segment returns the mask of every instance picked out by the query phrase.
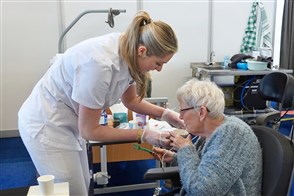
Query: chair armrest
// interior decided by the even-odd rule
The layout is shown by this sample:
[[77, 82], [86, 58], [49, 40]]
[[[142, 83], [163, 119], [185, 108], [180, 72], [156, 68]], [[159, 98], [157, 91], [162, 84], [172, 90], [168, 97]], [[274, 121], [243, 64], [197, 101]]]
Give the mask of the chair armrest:
[[174, 166], [172, 167], [154, 168], [147, 170], [144, 175], [144, 179], [147, 180], [155, 180], [166, 179], [170, 179], [179, 178], [179, 170], [178, 166]]
[[262, 125], [266, 126], [268, 122], [270, 122], [276, 120], [280, 118], [280, 112], [278, 111], [272, 111], [274, 112], [265, 113], [267, 114], [262, 114], [258, 116], [257, 116], [256, 120], [256, 124], [258, 125]]

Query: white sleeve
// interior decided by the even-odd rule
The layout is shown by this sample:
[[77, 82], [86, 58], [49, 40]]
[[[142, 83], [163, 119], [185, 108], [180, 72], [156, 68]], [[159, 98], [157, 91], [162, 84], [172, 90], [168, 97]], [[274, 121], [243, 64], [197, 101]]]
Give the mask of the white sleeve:
[[102, 59], [103, 62], [98, 62], [93, 60], [88, 63], [76, 66], [74, 71], [73, 86], [72, 99], [78, 103], [89, 108], [96, 109], [101, 108], [105, 103], [107, 92], [109, 92], [109, 88], [111, 83], [113, 73], [111, 67], [111, 62], [105, 62], [107, 59]]

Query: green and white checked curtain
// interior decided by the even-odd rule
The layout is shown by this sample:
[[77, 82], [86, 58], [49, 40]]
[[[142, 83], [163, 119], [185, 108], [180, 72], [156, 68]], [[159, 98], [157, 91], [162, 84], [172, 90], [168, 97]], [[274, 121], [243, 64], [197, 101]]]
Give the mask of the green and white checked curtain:
[[241, 46], [240, 53], [241, 53], [247, 54], [258, 47], [267, 47], [271, 49], [272, 47], [272, 39], [269, 26], [267, 19], [266, 13], [263, 6], [261, 2], [253, 2], [251, 11], [248, 19], [247, 26], [245, 30], [245, 34], [244, 34]]

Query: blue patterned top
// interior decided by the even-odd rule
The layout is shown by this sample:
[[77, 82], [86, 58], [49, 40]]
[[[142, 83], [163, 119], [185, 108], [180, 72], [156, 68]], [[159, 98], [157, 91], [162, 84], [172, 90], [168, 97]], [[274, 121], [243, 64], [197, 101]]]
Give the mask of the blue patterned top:
[[256, 195], [261, 195], [262, 167], [262, 152], [257, 138], [251, 128], [244, 122], [238, 118], [226, 116], [223, 124], [218, 127], [206, 142], [202, 144], [203, 140], [199, 139], [196, 142], [194, 146], [187, 146], [180, 149], [175, 157], [180, 169], [180, 175], [183, 187], [181, 191], [180, 195], [198, 196], [201, 195], [205, 196], [236, 195], [240, 196], [245, 195], [255, 196]]

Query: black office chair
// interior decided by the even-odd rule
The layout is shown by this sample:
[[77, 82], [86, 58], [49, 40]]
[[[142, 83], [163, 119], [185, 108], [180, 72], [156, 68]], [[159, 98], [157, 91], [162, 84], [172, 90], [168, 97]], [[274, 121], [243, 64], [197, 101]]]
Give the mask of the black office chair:
[[[286, 196], [289, 191], [291, 187], [294, 153], [292, 143], [284, 136], [280, 133], [268, 127], [263, 126], [253, 125], [252, 128], [260, 143], [262, 149], [263, 155], [263, 172], [262, 191], [262, 195], [267, 196]], [[168, 167], [163, 169], [161, 168], [154, 168], [147, 170], [143, 178], [147, 180], [172, 179], [175, 181], [179, 179], [179, 171], [178, 167]], [[177, 187], [169, 193], [163, 195], [174, 195], [173, 193], [179, 188]]]
[[156, 168], [152, 168], [147, 170], [144, 175], [144, 180], [167, 180], [167, 179], [171, 181], [171, 184], [169, 184], [173, 187], [169, 187], [171, 191], [167, 193], [158, 194], [158, 196], [172, 196], [176, 193], [180, 192], [181, 187], [182, 187], [180, 179], [179, 170], [178, 166], [170, 166], [168, 167]]
[[268, 127], [262, 126], [253, 125], [252, 128], [254, 132], [258, 139], [262, 149], [263, 155], [263, 174], [262, 191], [262, 195], [271, 196], [287, 195], [291, 187], [294, 156], [294, 154], [292, 142], [279, 132], [272, 129]]
[[257, 91], [259, 96], [263, 99], [267, 101], [271, 101], [279, 103], [278, 109], [271, 112], [259, 115], [256, 119], [256, 124], [259, 125], [269, 126], [277, 130], [281, 119], [280, 113], [282, 109], [286, 110], [291, 108], [293, 104], [294, 88], [293, 89], [294, 83], [294, 77], [288, 74], [280, 72], [273, 72], [264, 76], [259, 83]]

